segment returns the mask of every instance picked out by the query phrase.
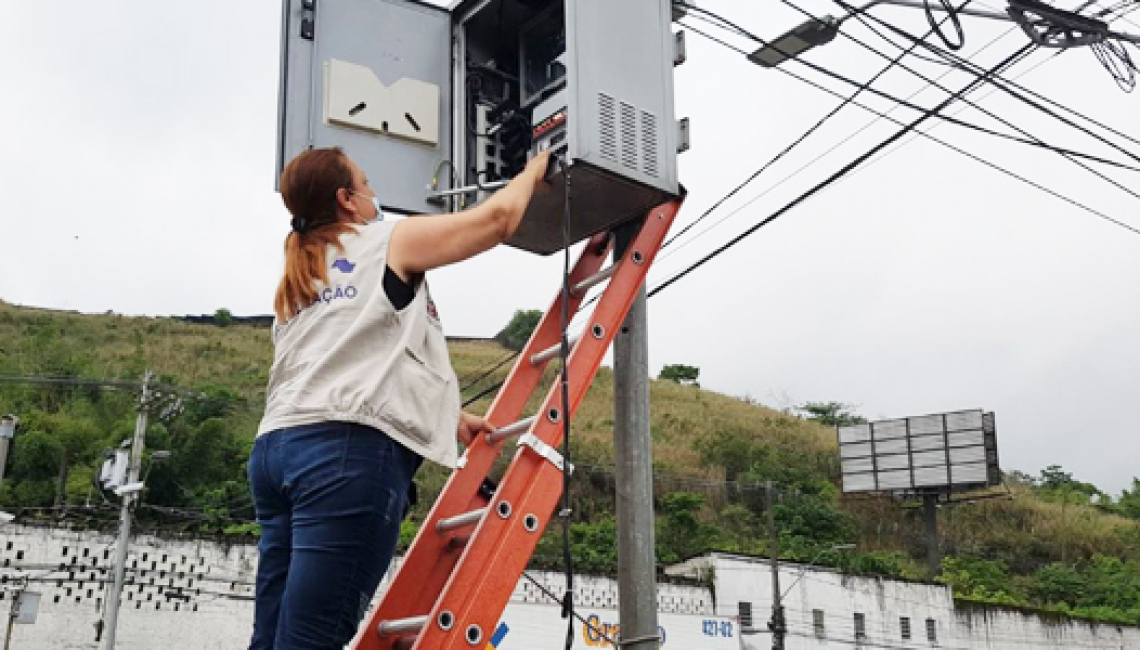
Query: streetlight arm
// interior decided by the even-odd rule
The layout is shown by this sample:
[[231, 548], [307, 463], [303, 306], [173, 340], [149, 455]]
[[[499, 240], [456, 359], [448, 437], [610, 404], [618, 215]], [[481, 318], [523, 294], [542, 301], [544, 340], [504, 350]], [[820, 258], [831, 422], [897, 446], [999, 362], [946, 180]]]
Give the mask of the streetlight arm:
[[[864, 12], [878, 5], [886, 4], [913, 8], [926, 9], [928, 5], [921, 0], [871, 0], [871, 1], [855, 9], [855, 11], [840, 19], [840, 23], [853, 16]], [[966, 8], [955, 9], [955, 13], [1006, 21], [1012, 21], [1007, 13]], [[945, 11], [940, 5], [930, 4], [930, 10]], [[844, 3], [839, 3], [848, 6]]]
[[792, 589], [804, 576], [807, 570], [813, 566], [823, 554], [829, 552], [834, 553], [840, 551], [851, 550], [855, 548], [855, 544], [839, 544], [826, 549], [820, 550], [812, 560], [808, 564], [803, 566], [796, 577], [788, 587], [783, 592], [780, 596], [781, 602]]

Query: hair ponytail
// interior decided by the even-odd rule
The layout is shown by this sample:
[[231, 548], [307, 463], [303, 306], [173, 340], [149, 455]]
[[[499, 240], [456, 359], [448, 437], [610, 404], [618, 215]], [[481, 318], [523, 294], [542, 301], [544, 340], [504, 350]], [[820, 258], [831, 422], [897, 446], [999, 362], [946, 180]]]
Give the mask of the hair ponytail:
[[292, 216], [293, 231], [285, 238], [285, 270], [274, 299], [274, 309], [279, 322], [285, 322], [316, 301], [318, 294], [317, 281], [328, 285], [327, 251], [330, 245], [343, 252], [340, 236], [347, 232], [355, 232], [354, 224], [337, 219], [336, 193], [340, 189], [352, 189], [352, 176], [345, 155], [339, 147], [308, 150], [297, 156], [286, 167], [281, 178], [281, 195]]

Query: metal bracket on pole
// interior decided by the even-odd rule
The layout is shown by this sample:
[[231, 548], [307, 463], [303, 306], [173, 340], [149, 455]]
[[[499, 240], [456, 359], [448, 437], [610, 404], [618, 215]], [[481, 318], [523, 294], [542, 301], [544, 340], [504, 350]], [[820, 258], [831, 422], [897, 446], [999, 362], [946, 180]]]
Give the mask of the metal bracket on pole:
[[[521, 436], [518, 440], [518, 446], [527, 446], [540, 456], [554, 464], [560, 471], [564, 471], [565, 462], [563, 456], [554, 448], [544, 442], [532, 433], [528, 433]], [[573, 464], [569, 464], [568, 470], [571, 474], [574, 468]]]
[[662, 636], [658, 633], [654, 634], [646, 635], [626, 639], [619, 637], [616, 644], [618, 647], [622, 647], [642, 643], [649, 641], [659, 642], [663, 641]]

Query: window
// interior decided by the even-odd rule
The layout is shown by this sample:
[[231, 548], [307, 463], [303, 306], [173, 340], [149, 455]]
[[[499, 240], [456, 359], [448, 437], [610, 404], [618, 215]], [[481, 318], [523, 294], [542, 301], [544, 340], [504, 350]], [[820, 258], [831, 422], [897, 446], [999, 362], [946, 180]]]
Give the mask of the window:
[[911, 626], [909, 617], [900, 617], [899, 621], [900, 625], [900, 630], [902, 640], [908, 640], [912, 638], [911, 630]]
[[936, 621], [929, 617], [926, 621], [926, 629], [928, 641], [932, 644], [937, 642], [937, 638]]
[[738, 606], [739, 624], [742, 629], [753, 629], [753, 619], [752, 606], [751, 602], [738, 602]]
[[854, 620], [855, 636], [856, 640], [862, 640], [866, 638], [865, 623], [865, 615], [862, 613], [854, 613]]
[[824, 638], [825, 636], [824, 611], [820, 609], [813, 609], [813, 623], [814, 633], [817, 638]]

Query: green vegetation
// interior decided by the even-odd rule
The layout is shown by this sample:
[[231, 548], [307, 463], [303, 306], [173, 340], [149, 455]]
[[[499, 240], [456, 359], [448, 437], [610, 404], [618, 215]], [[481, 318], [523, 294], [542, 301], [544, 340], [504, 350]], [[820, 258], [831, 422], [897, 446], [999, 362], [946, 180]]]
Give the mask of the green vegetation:
[[543, 316], [543, 312], [536, 310], [518, 310], [507, 325], [493, 339], [503, 347], [517, 352], [522, 350]]
[[684, 385], [698, 386], [699, 369], [698, 367], [681, 364], [668, 364], [663, 367], [659, 374], [659, 379], [672, 381]]
[[[851, 406], [838, 402], [810, 402], [790, 414], [762, 407], [753, 401], [700, 390], [693, 371], [651, 382], [658, 558], [664, 564], [713, 548], [751, 554], [767, 553], [764, 482], [780, 486], [774, 509], [783, 557], [857, 572], [914, 578], [922, 575], [924, 545], [920, 509], [886, 498], [843, 498], [839, 491], [834, 425], [861, 421]], [[261, 413], [271, 352], [268, 331], [233, 320], [225, 328], [166, 319], [84, 315], [0, 305], [0, 374], [107, 381], [138, 381], [146, 368], [158, 372], [157, 383], [193, 391], [203, 397], [183, 400], [181, 412], [151, 418], [147, 449], [171, 451], [168, 459], [146, 459], [147, 486], [138, 518], [143, 529], [227, 534], [243, 540], [256, 533], [245, 477], [245, 463]], [[940, 509], [945, 557], [941, 578], [965, 601], [1032, 607], [1114, 622], [1140, 623], [1140, 479], [1116, 498], [1052, 465], [1034, 476], [1012, 471], [1008, 476], [1010, 495]], [[26, 519], [57, 519], [77, 525], [114, 525], [116, 499], [92, 487], [105, 449], [116, 447], [134, 431], [136, 396], [126, 386], [0, 383], [0, 411], [22, 417], [0, 493], [0, 505]], [[573, 422], [571, 445], [576, 471], [571, 494], [570, 545], [578, 569], [612, 573], [616, 566], [613, 459], [612, 373], [603, 367]], [[452, 360], [461, 379], [475, 378], [504, 357], [504, 348], [494, 342], [452, 342]], [[421, 499], [401, 531], [407, 545], [447, 475], [441, 469], [425, 467], [418, 478]], [[535, 554], [536, 565], [561, 566], [561, 524], [554, 519]], [[519, 312], [499, 338], [521, 346], [538, 320]], [[473, 396], [507, 375], [505, 366], [467, 390]], [[490, 402], [485, 396], [469, 408], [481, 413]], [[854, 551], [829, 551], [838, 544], [857, 544]]]

